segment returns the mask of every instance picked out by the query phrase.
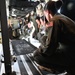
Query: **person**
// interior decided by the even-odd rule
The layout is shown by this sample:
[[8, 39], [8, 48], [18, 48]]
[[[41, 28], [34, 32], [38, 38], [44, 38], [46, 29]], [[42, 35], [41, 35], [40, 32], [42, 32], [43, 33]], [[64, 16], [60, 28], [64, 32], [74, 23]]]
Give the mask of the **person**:
[[13, 32], [12, 29], [11, 18], [9, 16], [8, 21], [8, 27], [9, 39], [13, 40], [11, 39], [13, 39], [13, 34], [12, 36]]
[[75, 22], [66, 16], [62, 14], [57, 12], [58, 9], [60, 9], [63, 3], [61, 0], [57, 1], [48, 1], [45, 5], [44, 10], [44, 14], [48, 22], [51, 26], [47, 28], [49, 28], [47, 33], [48, 33], [46, 40], [44, 43], [45, 43], [45, 45], [41, 45], [38, 49], [33, 52], [34, 61], [38, 62], [36, 63], [39, 64], [41, 66], [46, 67], [44, 68], [55, 70], [59, 72], [59, 73], [64, 71], [66, 70], [68, 74], [73, 75], [75, 75], [75, 60], [74, 62], [75, 58]]
[[37, 21], [36, 23], [37, 19], [36, 15], [34, 11], [31, 11], [31, 15], [30, 18], [32, 21], [35, 28], [34, 35], [33, 33], [33, 38], [37, 39], [37, 36], [36, 36], [38, 32], [38, 28], [39, 30], [38, 26]]
[[45, 35], [45, 31], [46, 27], [44, 21], [44, 16], [40, 17], [40, 18], [39, 22], [40, 20], [39, 32], [37, 33], [37, 37], [40, 43], [41, 42], [43, 41], [41, 40], [42, 36], [43, 36]]
[[40, 27], [41, 22], [40, 21], [40, 17], [38, 16], [37, 15], [35, 19], [38, 26], [38, 32]]

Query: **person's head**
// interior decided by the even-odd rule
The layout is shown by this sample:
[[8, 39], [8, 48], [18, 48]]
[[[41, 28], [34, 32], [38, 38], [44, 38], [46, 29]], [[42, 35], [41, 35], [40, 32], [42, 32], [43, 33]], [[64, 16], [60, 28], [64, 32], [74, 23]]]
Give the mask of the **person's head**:
[[32, 17], [34, 15], [34, 11], [31, 11], [30, 15], [31, 14]]
[[45, 15], [47, 20], [49, 21], [50, 17], [51, 19], [53, 15], [54, 16], [60, 8], [62, 5], [62, 1], [60, 0], [58, 1], [49, 1], [45, 4], [44, 11], [44, 15]]
[[46, 24], [45, 23], [45, 17], [44, 16], [40, 17], [41, 26], [42, 25]]
[[40, 17], [38, 15], [35, 19], [37, 24], [40, 25]]

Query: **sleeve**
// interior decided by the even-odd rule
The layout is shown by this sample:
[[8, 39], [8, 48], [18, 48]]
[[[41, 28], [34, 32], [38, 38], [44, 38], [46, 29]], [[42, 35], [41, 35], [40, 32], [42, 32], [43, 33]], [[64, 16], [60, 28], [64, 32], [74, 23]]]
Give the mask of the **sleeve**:
[[43, 54], [45, 54], [49, 56], [53, 54], [56, 50], [58, 46], [60, 34], [60, 33], [59, 29], [60, 31], [59, 25], [57, 21], [55, 21], [54, 23], [53, 21], [53, 26], [49, 29], [47, 38], [46, 39], [45, 46], [41, 46], [40, 49], [41, 50]]

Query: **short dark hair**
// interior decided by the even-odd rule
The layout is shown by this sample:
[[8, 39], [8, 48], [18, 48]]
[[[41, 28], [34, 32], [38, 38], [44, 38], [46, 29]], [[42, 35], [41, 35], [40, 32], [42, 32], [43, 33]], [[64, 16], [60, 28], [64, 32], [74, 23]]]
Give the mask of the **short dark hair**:
[[59, 7], [61, 7], [63, 2], [59, 0], [60, 1], [48, 1], [45, 5], [44, 10], [46, 10], [50, 11], [54, 14], [58, 12], [56, 11], [61, 8]]
[[45, 16], [41, 16], [40, 19], [42, 19], [43, 22], [45, 20]]
[[36, 16], [35, 20], [40, 20], [40, 17], [38, 16]]

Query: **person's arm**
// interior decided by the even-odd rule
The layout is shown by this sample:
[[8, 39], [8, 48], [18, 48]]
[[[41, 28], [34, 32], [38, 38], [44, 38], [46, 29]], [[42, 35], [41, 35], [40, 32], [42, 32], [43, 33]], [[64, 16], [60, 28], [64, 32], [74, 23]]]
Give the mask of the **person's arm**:
[[54, 24], [53, 25], [50, 29], [49, 28], [48, 35], [45, 42], [45, 47], [44, 45], [42, 46], [41, 44], [40, 49], [40, 50], [42, 53], [50, 56], [51, 55], [55, 52], [59, 44], [58, 45], [59, 41], [59, 37], [60, 35], [59, 34], [60, 30], [59, 32], [60, 29], [58, 27], [58, 23], [57, 22]]
[[33, 22], [31, 22], [32, 26], [31, 33], [30, 31], [30, 36], [33, 37], [33, 34], [35, 30], [35, 28], [33, 24]]

